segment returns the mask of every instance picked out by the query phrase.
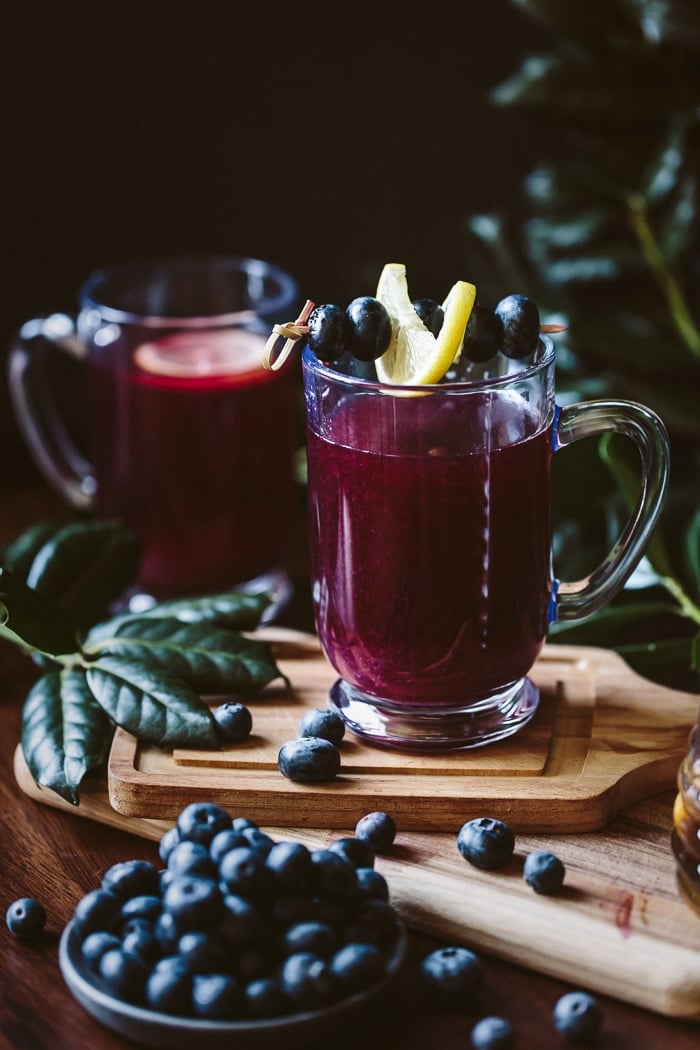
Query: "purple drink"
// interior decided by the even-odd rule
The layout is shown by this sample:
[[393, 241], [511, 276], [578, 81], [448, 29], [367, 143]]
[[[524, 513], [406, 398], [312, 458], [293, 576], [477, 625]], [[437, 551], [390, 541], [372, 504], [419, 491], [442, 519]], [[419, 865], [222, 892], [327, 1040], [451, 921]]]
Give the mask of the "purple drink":
[[180, 332], [144, 345], [144, 329], [137, 330], [138, 344], [123, 325], [119, 339], [90, 356], [89, 389], [91, 456], [99, 482], [96, 501], [98, 515], [122, 519], [137, 531], [144, 554], [139, 584], [158, 598], [220, 590], [264, 572], [282, 558], [284, 537], [288, 534], [294, 496], [292, 458], [295, 446], [294, 394], [289, 374], [265, 372], [259, 364], [265, 338], [239, 329]]
[[552, 439], [551, 417], [545, 424], [513, 390], [456, 396], [377, 396], [359, 393], [324, 414], [322, 428], [309, 419], [308, 445], [311, 543], [316, 626], [326, 654], [343, 679], [370, 696], [389, 699], [393, 705], [462, 707], [476, 702], [523, 678], [533, 665], [546, 634], [550, 587], [550, 474]]

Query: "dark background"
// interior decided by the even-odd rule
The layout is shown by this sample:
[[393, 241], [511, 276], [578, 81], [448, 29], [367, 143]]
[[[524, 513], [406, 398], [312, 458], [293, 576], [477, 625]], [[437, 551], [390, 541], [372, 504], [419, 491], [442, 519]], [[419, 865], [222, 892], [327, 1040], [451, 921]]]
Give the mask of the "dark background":
[[[460, 270], [465, 217], [476, 211], [505, 207], [537, 154], [537, 130], [490, 106], [487, 90], [505, 78], [538, 43], [536, 28], [510, 0], [468, 0], [453, 4], [426, 3], [414, 11], [401, 4], [251, 4], [225, 0], [41, 3], [15, 0], [1, 9], [3, 57], [0, 67], [3, 160], [1, 341], [4, 350], [18, 326], [32, 314], [73, 309], [77, 287], [96, 266], [168, 253], [218, 252], [263, 257], [288, 268], [298, 279], [303, 297], [345, 303], [355, 295], [372, 293], [383, 262], [406, 262], [412, 294], [442, 296], [459, 276], [478, 284], [479, 275]], [[4, 359], [0, 387], [1, 482], [33, 473], [8, 408]]]

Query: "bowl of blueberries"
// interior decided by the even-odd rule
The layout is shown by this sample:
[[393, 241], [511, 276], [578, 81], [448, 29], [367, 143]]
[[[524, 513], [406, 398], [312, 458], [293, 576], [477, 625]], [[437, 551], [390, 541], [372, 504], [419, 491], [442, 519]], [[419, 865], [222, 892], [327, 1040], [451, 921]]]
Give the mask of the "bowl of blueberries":
[[393, 841], [395, 826], [387, 814], [369, 814], [358, 823], [355, 833], [314, 851], [296, 840], [274, 839], [247, 817], [234, 817], [213, 802], [196, 802], [186, 806], [158, 844], [163, 868], [139, 859], [117, 863], [104, 874], [100, 885], [79, 900], [60, 940], [59, 959], [62, 974], [74, 996], [94, 1018], [119, 1034], [152, 1046], [193, 1048], [235, 1045], [241, 1048], [304, 1046], [361, 1019], [378, 1006], [402, 970], [406, 951], [406, 931], [389, 901], [387, 882], [374, 867], [374, 856]]

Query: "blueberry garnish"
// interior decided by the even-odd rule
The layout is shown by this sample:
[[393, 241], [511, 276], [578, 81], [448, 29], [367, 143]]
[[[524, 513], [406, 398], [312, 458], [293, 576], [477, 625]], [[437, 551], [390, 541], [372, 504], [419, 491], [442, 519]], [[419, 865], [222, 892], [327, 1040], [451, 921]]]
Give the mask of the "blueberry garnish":
[[365, 296], [353, 299], [347, 308], [346, 314], [351, 324], [350, 351], [356, 359], [363, 361], [372, 361], [384, 354], [390, 344], [392, 331], [391, 321], [385, 306], [376, 298]]
[[502, 322], [503, 328], [501, 351], [508, 358], [522, 360], [534, 352], [539, 342], [540, 320], [538, 308], [534, 301], [523, 295], [514, 294], [502, 299], [495, 308], [495, 312]]

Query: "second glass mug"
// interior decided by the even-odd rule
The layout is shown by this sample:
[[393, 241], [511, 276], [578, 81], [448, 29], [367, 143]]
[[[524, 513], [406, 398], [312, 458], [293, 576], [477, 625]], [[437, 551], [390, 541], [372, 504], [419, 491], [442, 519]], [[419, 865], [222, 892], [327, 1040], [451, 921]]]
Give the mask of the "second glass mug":
[[[137, 592], [160, 599], [224, 590], [260, 576], [273, 590], [284, 583], [278, 570], [294, 507], [293, 457], [298, 443], [296, 391], [289, 372], [276, 375], [261, 369], [261, 353], [270, 325], [291, 314], [299, 294], [295, 280], [280, 268], [258, 259], [209, 256], [173, 258], [113, 266], [92, 274], [79, 291], [77, 319], [59, 313], [25, 322], [9, 354], [10, 394], [16, 417], [32, 456], [46, 478], [74, 508], [124, 522], [137, 532], [143, 554]], [[87, 461], [68, 433], [47, 381], [48, 352], [57, 347], [87, 361]]]
[[[553, 620], [577, 620], [592, 615], [612, 599], [638, 564], [660, 513], [668, 479], [669, 449], [664, 424], [652, 410], [633, 402], [601, 400], [557, 407], [554, 388], [555, 352], [551, 341], [543, 336], [535, 362], [524, 370], [492, 379], [402, 389], [359, 378], [319, 362], [307, 347], [302, 357], [306, 408], [312, 589], [316, 627], [324, 652], [340, 677], [330, 691], [330, 703], [354, 732], [378, 744], [406, 748], [467, 748], [507, 737], [527, 723], [537, 708], [539, 693], [529, 676]], [[576, 440], [606, 432], [622, 433], [632, 439], [642, 456], [642, 484], [637, 506], [610, 554], [587, 579], [570, 583], [554, 580], [551, 562], [551, 454]]]

